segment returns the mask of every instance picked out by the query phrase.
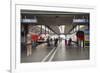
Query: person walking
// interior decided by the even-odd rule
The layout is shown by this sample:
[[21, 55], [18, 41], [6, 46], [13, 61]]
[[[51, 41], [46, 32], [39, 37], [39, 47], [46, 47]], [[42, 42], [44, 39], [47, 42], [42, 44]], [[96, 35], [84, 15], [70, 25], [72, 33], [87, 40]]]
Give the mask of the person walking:
[[72, 41], [71, 37], [68, 41], [68, 45], [71, 46]]
[[31, 34], [29, 32], [27, 35], [27, 56], [30, 56], [32, 53], [32, 43]]
[[55, 47], [57, 47], [58, 43], [58, 39], [56, 37], [55, 42]]
[[50, 40], [48, 36], [47, 41], [47, 45], [50, 46]]
[[50, 45], [53, 45], [52, 38], [50, 40]]
[[67, 39], [65, 39], [65, 46], [67, 46]]

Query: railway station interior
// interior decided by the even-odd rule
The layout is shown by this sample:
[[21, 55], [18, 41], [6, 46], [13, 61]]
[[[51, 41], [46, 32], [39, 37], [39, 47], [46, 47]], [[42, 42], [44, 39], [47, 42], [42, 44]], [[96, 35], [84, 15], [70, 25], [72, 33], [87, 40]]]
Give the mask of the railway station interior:
[[47, 11], [43, 11], [25, 10], [21, 10], [21, 37], [21, 63], [25, 63], [40, 62], [49, 62], [64, 61], [68, 61], [85, 60], [89, 60], [89, 49], [90, 51], [89, 44], [90, 42], [89, 37], [90, 39], [89, 34], [90, 33], [89, 30], [90, 30], [89, 25], [90, 27], [89, 20], [89, 13], [79, 12], [65, 12]]

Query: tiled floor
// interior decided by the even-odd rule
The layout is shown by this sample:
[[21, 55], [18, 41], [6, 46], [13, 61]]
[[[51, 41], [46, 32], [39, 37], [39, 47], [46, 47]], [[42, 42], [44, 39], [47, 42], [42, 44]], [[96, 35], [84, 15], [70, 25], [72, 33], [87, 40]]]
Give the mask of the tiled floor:
[[84, 60], [89, 59], [89, 48], [81, 48], [74, 46], [72, 46], [68, 47], [70, 46], [65, 46], [64, 42], [62, 40], [62, 43], [60, 47], [58, 49], [52, 61], [61, 61], [74, 60]]
[[74, 45], [75, 46], [65, 46], [65, 44], [64, 40], [62, 41], [58, 44], [58, 47], [54, 47], [53, 45], [48, 47], [46, 43], [44, 44], [42, 44], [38, 46], [35, 48], [33, 48], [32, 53], [32, 55], [30, 56], [26, 56], [26, 51], [22, 51], [21, 54], [21, 62], [24, 63], [38, 62], [42, 62], [44, 58], [45, 60], [44, 61], [62, 61], [77, 60], [88, 60], [89, 58], [89, 48], [80, 48]]

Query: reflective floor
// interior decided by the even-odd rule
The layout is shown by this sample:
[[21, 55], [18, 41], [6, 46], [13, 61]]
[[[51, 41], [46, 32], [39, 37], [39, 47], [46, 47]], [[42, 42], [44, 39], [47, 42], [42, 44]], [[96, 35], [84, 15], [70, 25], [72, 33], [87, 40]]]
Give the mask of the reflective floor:
[[32, 49], [32, 55], [31, 56], [27, 56], [26, 53], [26, 51], [22, 51], [21, 54], [21, 63], [25, 63], [38, 62], [46, 62], [50, 61], [48, 62], [53, 61], [63, 61], [78, 60], [89, 60], [89, 47], [85, 48], [82, 48], [78, 47], [74, 44], [71, 46], [65, 46], [65, 43], [63, 39], [62, 41], [60, 41], [57, 47], [52, 46], [54, 45], [49, 46], [48, 47], [46, 43], [44, 43], [42, 44], [37, 46], [37, 47]]

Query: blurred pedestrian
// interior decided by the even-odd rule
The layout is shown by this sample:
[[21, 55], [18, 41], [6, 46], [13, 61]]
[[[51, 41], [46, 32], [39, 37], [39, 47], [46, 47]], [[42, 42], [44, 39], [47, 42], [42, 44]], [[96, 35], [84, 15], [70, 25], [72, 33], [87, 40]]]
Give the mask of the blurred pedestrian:
[[68, 45], [71, 46], [72, 41], [71, 37], [68, 41]]
[[65, 46], [67, 46], [67, 39], [65, 39]]
[[47, 45], [50, 46], [50, 40], [48, 36], [47, 41]]
[[55, 41], [55, 47], [57, 47], [58, 43], [58, 38], [56, 38]]
[[31, 34], [29, 32], [27, 35], [27, 43], [26, 41], [27, 45], [27, 56], [30, 56], [32, 53], [32, 43]]
[[52, 43], [52, 39], [50, 37], [49, 42], [51, 46]]

